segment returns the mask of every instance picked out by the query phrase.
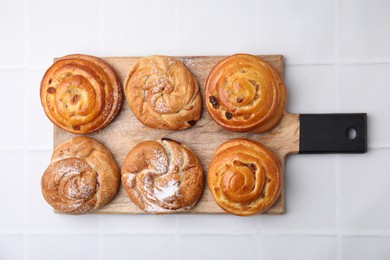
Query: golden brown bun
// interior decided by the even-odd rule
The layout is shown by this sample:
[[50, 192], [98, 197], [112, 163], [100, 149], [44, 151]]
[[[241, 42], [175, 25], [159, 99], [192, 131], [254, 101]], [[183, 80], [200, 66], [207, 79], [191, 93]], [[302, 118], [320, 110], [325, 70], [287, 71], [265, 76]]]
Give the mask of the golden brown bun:
[[162, 129], [175, 130], [185, 129], [194, 125], [201, 115], [202, 107], [201, 97], [198, 84], [191, 72], [187, 69], [183, 63], [171, 57], [163, 56], [148, 56], [140, 59], [133, 67], [128, 75], [124, 85], [125, 93], [128, 104], [135, 115], [143, 124], [149, 127]]
[[57, 60], [46, 72], [41, 82], [40, 93], [41, 103], [48, 118], [57, 126], [71, 133], [80, 134], [90, 133], [103, 128], [111, 122], [119, 112], [122, 104], [123, 95], [119, 80], [111, 66], [102, 60], [96, 57], [85, 55], [76, 54], [66, 56]]
[[186, 211], [193, 207], [200, 197], [203, 191], [203, 171], [200, 163], [196, 155], [187, 147], [175, 141], [168, 139], [163, 139], [156, 141], [148, 141], [137, 144], [127, 155], [122, 170], [122, 182], [130, 198], [140, 209], [153, 214], [157, 214], [181, 212]]
[[241, 216], [251, 215], [264, 212], [273, 205], [280, 195], [283, 179], [281, 166], [278, 160], [272, 152], [265, 147], [255, 142], [244, 139], [234, 139], [224, 143], [217, 149], [209, 167], [207, 176], [209, 188], [217, 204], [226, 211], [233, 214]]
[[43, 195], [46, 201], [56, 210], [63, 213], [74, 214], [84, 214], [101, 208], [114, 198], [118, 191], [120, 180], [120, 175], [119, 170], [110, 152], [99, 142], [91, 138], [79, 136], [66, 141], [57, 146], [54, 151], [51, 159], [51, 163], [42, 176], [41, 185]]
[[269, 64], [254, 56], [246, 54], [236, 54], [225, 59], [218, 63], [211, 71], [206, 82], [205, 99], [207, 109], [212, 118], [219, 124], [229, 130], [240, 132], [245, 131], [263, 132], [268, 130], [275, 126], [280, 120], [283, 114], [286, 100], [286, 89], [280, 76]]

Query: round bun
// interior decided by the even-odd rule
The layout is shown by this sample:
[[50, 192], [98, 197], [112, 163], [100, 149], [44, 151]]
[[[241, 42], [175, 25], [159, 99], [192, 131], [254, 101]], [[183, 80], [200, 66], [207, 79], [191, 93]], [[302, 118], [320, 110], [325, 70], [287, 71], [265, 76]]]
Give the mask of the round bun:
[[263, 132], [268, 130], [275, 126], [280, 120], [284, 111], [286, 99], [286, 90], [282, 80], [278, 73], [268, 64], [259, 58], [246, 54], [237, 54], [224, 59], [215, 66], [210, 73], [206, 82], [205, 97], [207, 110], [213, 119], [220, 125], [229, 130], [240, 132], [246, 131]]
[[60, 212], [70, 214], [84, 214], [101, 208], [114, 198], [117, 193], [120, 182], [120, 175], [119, 170], [110, 152], [102, 144], [91, 138], [81, 136], [73, 138], [62, 143], [56, 147], [53, 153], [50, 164], [42, 176], [41, 183], [42, 192], [45, 199], [54, 209]]
[[272, 206], [279, 197], [281, 192], [283, 179], [281, 166], [278, 160], [272, 152], [265, 147], [255, 142], [244, 139], [234, 139], [224, 143], [217, 149], [209, 167], [207, 176], [209, 188], [215, 200], [220, 207], [229, 213], [241, 216], [251, 215], [264, 212]]
[[151, 56], [142, 58], [133, 66], [126, 79], [124, 88], [127, 101], [131, 109], [140, 122], [149, 127], [154, 128], [173, 130], [179, 130], [188, 128], [194, 125], [201, 115], [202, 107], [201, 97], [198, 84], [191, 72], [187, 69], [183, 63], [171, 57], [163, 56]]
[[66, 56], [57, 60], [46, 72], [41, 82], [40, 93], [41, 103], [48, 118], [57, 126], [69, 132], [77, 134], [84, 134], [93, 132], [103, 128], [111, 122], [119, 112], [122, 104], [123, 95], [119, 80], [111, 66], [99, 58], [86, 55], [75, 54]]
[[202, 193], [204, 180], [202, 167], [196, 155], [187, 147], [175, 141], [168, 139], [164, 139], [156, 141], [148, 141], [137, 144], [127, 155], [122, 170], [122, 181], [127, 193], [136, 206], [149, 213], [156, 214], [182, 212], [191, 209], [199, 199]]

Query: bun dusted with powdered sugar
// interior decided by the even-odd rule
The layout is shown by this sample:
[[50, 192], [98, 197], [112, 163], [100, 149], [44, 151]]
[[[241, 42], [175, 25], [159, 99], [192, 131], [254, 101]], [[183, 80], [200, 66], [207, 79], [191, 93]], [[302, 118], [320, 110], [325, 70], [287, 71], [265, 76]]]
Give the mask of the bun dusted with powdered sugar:
[[137, 144], [127, 155], [122, 170], [122, 182], [131, 200], [141, 209], [149, 213], [156, 214], [183, 212], [192, 208], [200, 198], [203, 190], [203, 171], [200, 162], [195, 154], [187, 147], [175, 141], [168, 139], [153, 141], [148, 141]]
[[42, 192], [45, 199], [56, 211], [69, 214], [81, 214], [88, 213], [101, 208], [113, 199], [117, 193], [120, 182], [120, 175], [119, 170], [109, 150], [102, 144], [91, 138], [80, 136], [66, 141], [58, 145], [55, 149], [52, 156], [50, 164], [42, 176], [41, 183]]

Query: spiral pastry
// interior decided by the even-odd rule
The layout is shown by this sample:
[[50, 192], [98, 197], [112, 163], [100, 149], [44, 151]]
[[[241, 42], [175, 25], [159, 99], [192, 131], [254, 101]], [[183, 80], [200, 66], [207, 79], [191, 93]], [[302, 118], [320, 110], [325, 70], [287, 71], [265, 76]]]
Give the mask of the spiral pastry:
[[69, 132], [77, 134], [83, 134], [93, 132], [103, 128], [111, 122], [119, 112], [122, 104], [123, 96], [119, 80], [116, 74], [109, 64], [98, 58], [85, 55], [68, 55], [56, 61], [46, 72], [41, 82], [40, 93], [41, 103], [48, 118], [57, 126]]
[[208, 112], [215, 121], [222, 126], [230, 130], [239, 132], [246, 131], [264, 132], [270, 129], [278, 123], [283, 115], [286, 99], [286, 90], [282, 80], [278, 74], [269, 64], [254, 56], [246, 54], [236, 54], [225, 59], [218, 63], [211, 71], [206, 82], [205, 99]]
[[125, 82], [125, 93], [128, 104], [135, 115], [143, 124], [149, 127], [162, 129], [175, 130], [185, 129], [194, 125], [201, 115], [202, 105], [198, 84], [195, 78], [183, 63], [171, 57], [163, 56], [151, 56], [140, 59], [133, 67], [129, 73]]
[[217, 204], [226, 211], [233, 214], [243, 216], [251, 215], [264, 212], [272, 206], [278, 198], [280, 194], [282, 186], [282, 171], [281, 166], [278, 160], [272, 152], [260, 144], [244, 139], [234, 139], [224, 143], [217, 149], [209, 167], [207, 176], [209, 188]]
[[203, 173], [201, 165], [195, 154], [187, 147], [175, 141], [168, 139], [163, 139], [156, 141], [148, 141], [137, 144], [127, 155], [122, 169], [122, 182], [131, 200], [141, 209], [149, 213], [156, 214], [171, 213], [187, 211], [194, 206], [201, 196], [203, 189]]
[[42, 192], [45, 199], [54, 209], [60, 212], [70, 214], [84, 214], [99, 209], [108, 203], [117, 193], [120, 181], [120, 175], [119, 170], [110, 152], [102, 144], [91, 138], [85, 137], [75, 137], [57, 146], [54, 151], [51, 159], [51, 163], [42, 176], [41, 183]]

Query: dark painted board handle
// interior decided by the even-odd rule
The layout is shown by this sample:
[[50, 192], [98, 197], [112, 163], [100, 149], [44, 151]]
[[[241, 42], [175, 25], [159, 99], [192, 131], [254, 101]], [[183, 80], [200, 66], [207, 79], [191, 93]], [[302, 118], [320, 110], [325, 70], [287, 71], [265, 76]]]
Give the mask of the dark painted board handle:
[[[363, 153], [367, 152], [367, 113], [357, 113], [355, 114], [300, 114], [300, 153]], [[357, 133], [354, 137], [353, 132]]]

